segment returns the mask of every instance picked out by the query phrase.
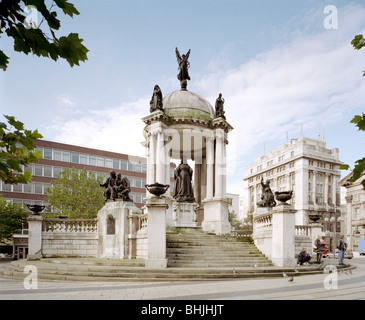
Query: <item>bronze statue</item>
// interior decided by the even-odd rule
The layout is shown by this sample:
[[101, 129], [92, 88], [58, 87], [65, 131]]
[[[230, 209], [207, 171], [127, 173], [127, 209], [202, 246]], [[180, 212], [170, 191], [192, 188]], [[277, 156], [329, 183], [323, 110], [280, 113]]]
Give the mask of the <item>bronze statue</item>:
[[151, 113], [157, 110], [163, 110], [163, 106], [162, 101], [163, 97], [162, 96], [162, 92], [159, 86], [155, 84], [152, 97], [150, 103], [150, 111]]
[[257, 206], [262, 207], [272, 207], [276, 206], [276, 202], [274, 199], [274, 195], [270, 187], [270, 181], [268, 180], [267, 179], [265, 184], [263, 178], [261, 179], [262, 193], [261, 200], [257, 202]]
[[219, 95], [217, 99], [216, 98], [215, 107], [215, 118], [223, 117], [221, 118], [226, 119], [225, 114], [224, 108], [224, 104], [225, 100], [222, 97], [222, 93], [219, 93]]
[[189, 56], [191, 50], [189, 49], [187, 53], [182, 55], [182, 57], [181, 58], [180, 54], [177, 47], [175, 51], [178, 63], [178, 66], [179, 72], [177, 76], [178, 80], [180, 80], [181, 90], [186, 91], [187, 84], [187, 80], [190, 80], [190, 77], [188, 71], [189, 66], [190, 68], [190, 64], [188, 61]]
[[175, 183], [174, 186], [174, 193], [173, 198], [178, 202], [195, 202], [195, 198], [193, 193], [192, 182], [193, 169], [182, 159], [181, 162], [174, 172]]
[[132, 201], [129, 197], [130, 188], [130, 184], [128, 179], [127, 177], [123, 177], [122, 178], [121, 173], [116, 174], [116, 173], [113, 169], [110, 173], [110, 175], [103, 184], [100, 184], [100, 186], [105, 188], [104, 193], [104, 195], [105, 201], [110, 200], [109, 199], [114, 201], [117, 199], [121, 199], [125, 201]]

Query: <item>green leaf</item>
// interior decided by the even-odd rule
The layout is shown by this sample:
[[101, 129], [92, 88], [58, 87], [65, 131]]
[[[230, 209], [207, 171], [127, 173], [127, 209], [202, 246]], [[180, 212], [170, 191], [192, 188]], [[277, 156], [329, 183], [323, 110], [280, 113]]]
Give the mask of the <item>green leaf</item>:
[[352, 46], [357, 50], [361, 50], [360, 49], [365, 46], [365, 40], [362, 34], [359, 34], [358, 36], [357, 34], [351, 42]]
[[350, 122], [355, 124], [358, 128], [358, 130], [360, 130], [365, 131], [365, 115], [363, 112], [362, 116], [358, 115], [355, 115], [353, 119]]
[[0, 50], [0, 68], [4, 71], [6, 70], [9, 62], [9, 57], [4, 54], [2, 50]]
[[349, 165], [345, 164], [341, 164], [340, 166], [340, 170], [347, 170], [351, 167]]
[[54, 0], [54, 1], [57, 5], [57, 6], [63, 10], [64, 14], [66, 14], [72, 17], [73, 17], [74, 13], [76, 15], [79, 15], [80, 14], [78, 10], [76, 9], [72, 3], [70, 3], [66, 0]]

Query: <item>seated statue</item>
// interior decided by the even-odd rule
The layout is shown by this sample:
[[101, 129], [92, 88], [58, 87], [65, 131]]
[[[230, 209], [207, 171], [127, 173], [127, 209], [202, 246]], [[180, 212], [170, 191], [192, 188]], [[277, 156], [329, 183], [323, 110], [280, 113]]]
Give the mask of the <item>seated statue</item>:
[[105, 200], [112, 199], [110, 200], [115, 200], [116, 196], [115, 189], [117, 176], [116, 178], [116, 173], [113, 169], [111, 172], [110, 170], [110, 175], [105, 181], [102, 185], [101, 183], [100, 186], [105, 188], [104, 192], [104, 196]]

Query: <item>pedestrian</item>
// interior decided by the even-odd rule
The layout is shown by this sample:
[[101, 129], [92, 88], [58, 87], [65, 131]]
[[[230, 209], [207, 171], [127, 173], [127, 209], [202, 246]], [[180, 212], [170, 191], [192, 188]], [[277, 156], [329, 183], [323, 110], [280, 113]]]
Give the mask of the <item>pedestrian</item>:
[[300, 265], [306, 264], [304, 265], [309, 265], [309, 261], [311, 260], [311, 256], [307, 253], [306, 248], [303, 248], [301, 252], [299, 253], [298, 257], [298, 261]]
[[317, 263], [319, 263], [321, 262], [322, 252], [322, 248], [324, 245], [324, 241], [322, 239], [321, 235], [318, 235], [317, 238], [314, 243], [313, 250], [313, 251], [317, 253], [316, 259], [317, 261]]
[[341, 235], [339, 240], [338, 241], [337, 245], [338, 253], [338, 264], [340, 265], [344, 265], [344, 254], [347, 248], [347, 243], [345, 243], [344, 239], [344, 235]]

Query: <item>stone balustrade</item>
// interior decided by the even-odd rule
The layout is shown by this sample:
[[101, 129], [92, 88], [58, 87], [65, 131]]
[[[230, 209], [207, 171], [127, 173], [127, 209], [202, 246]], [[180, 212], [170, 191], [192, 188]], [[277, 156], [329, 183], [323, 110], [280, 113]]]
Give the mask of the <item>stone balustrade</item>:
[[61, 219], [43, 219], [43, 232], [50, 233], [54, 232], [55, 233], [97, 233], [97, 219]]

